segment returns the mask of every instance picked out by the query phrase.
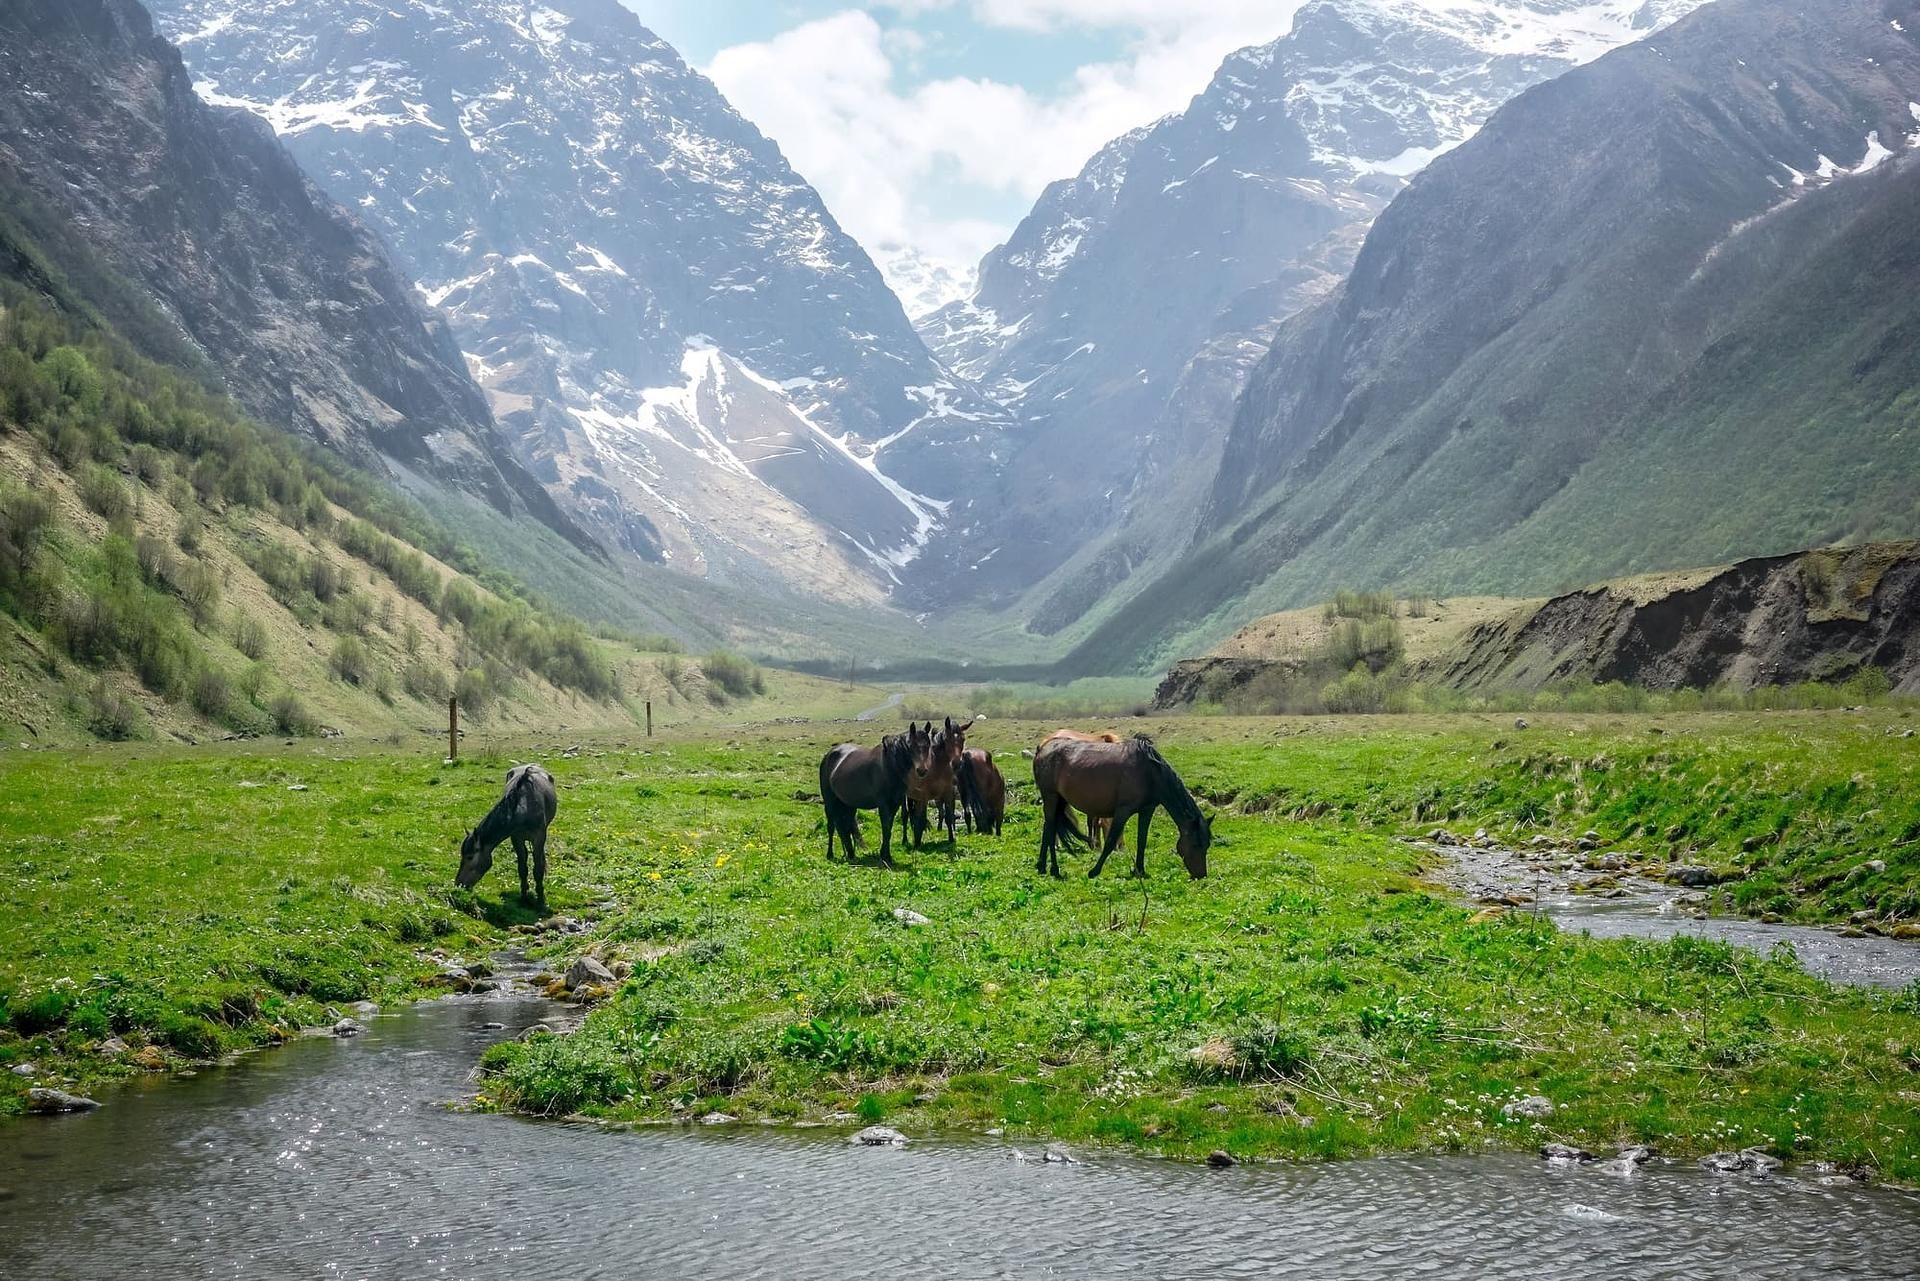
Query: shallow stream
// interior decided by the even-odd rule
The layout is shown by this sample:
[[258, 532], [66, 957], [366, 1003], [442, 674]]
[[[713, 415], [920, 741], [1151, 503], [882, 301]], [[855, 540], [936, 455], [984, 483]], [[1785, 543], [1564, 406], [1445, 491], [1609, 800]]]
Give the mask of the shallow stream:
[[452, 1110], [483, 1047], [556, 1012], [524, 991], [448, 999], [369, 1020], [362, 1037], [309, 1039], [183, 1080], [153, 1081], [107, 1094], [98, 1112], [0, 1126], [0, 1274], [8, 1278], [366, 1277], [549, 1278], [650, 1277], [1199, 1277], [1402, 1278], [1424, 1274], [1475, 1278], [1912, 1277], [1920, 1249], [1920, 1195], [1805, 1177], [1714, 1176], [1689, 1163], [1655, 1164], [1627, 1177], [1591, 1167], [1556, 1169], [1532, 1156], [1423, 1157], [1211, 1169], [1088, 1151], [1072, 1166], [1023, 1158], [1017, 1143], [924, 1140], [904, 1149], [851, 1149], [843, 1133], [745, 1128], [616, 1132], [585, 1125], [529, 1122]]
[[1415, 846], [1444, 860], [1441, 876], [1472, 902], [1519, 901], [1512, 911], [1538, 912], [1563, 928], [1605, 938], [1636, 937], [1663, 940], [1682, 935], [1711, 939], [1765, 953], [1782, 944], [1791, 947], [1802, 968], [1838, 984], [1901, 988], [1920, 980], [1920, 944], [1872, 935], [1847, 936], [1835, 929], [1782, 923], [1769, 924], [1744, 916], [1706, 912], [1711, 895], [1687, 891], [1625, 871], [1609, 877], [1613, 884], [1597, 892], [1576, 892], [1574, 886], [1597, 875], [1585, 868], [1568, 868], [1566, 851], [1535, 851], [1418, 841]]

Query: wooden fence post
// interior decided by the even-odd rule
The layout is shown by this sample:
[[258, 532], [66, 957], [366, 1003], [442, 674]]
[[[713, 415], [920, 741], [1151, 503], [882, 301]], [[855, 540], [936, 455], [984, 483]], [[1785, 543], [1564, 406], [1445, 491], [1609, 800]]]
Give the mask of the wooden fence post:
[[646, 727], [646, 734], [649, 738], [653, 736], [652, 702], [649, 698], [645, 703]]
[[448, 761], [458, 760], [459, 752], [459, 719], [457, 697], [450, 697], [448, 703]]

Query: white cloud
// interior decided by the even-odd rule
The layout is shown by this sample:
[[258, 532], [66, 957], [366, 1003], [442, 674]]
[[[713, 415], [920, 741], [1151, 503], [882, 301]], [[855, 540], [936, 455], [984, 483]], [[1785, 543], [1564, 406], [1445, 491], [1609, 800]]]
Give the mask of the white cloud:
[[[739, 109], [779, 143], [798, 171], [817, 187], [844, 226], [867, 246], [910, 245], [931, 259], [970, 264], [1012, 230], [1010, 225], [950, 216], [930, 189], [955, 181], [1030, 201], [1051, 181], [1074, 174], [1098, 148], [1121, 133], [1185, 106], [1233, 49], [1270, 40], [1286, 31], [1299, 0], [1222, 0], [1195, 6], [1160, 0], [969, 0], [975, 20], [1003, 28], [1035, 32], [1073, 27], [1125, 30], [1130, 38], [1124, 59], [1081, 66], [1060, 91], [1046, 95], [986, 77], [954, 77], [907, 85], [900, 66], [917, 48], [911, 29], [886, 28], [865, 10], [849, 10], [795, 27], [765, 41], [734, 46], [718, 52], [705, 70]], [[953, 0], [900, 0], [886, 7], [901, 12], [952, 7]]]

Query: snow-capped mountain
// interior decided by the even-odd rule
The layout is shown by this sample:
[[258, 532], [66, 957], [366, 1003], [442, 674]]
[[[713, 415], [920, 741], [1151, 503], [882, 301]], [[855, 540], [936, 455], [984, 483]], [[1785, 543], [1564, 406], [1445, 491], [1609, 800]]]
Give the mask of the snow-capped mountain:
[[969, 563], [997, 547], [986, 589], [1009, 598], [1077, 554], [1062, 591], [1039, 606], [1031, 626], [1049, 632], [1068, 625], [1098, 598], [1087, 582], [1115, 585], [1146, 552], [1099, 543], [1102, 536], [1127, 525], [1136, 494], [1157, 530], [1140, 543], [1180, 539], [1203, 491], [1185, 493], [1182, 484], [1211, 474], [1235, 396], [1281, 320], [1329, 292], [1349, 268], [1367, 225], [1427, 162], [1471, 136], [1498, 106], [1532, 86], [1646, 34], [1695, 7], [1699, 0], [1311, 0], [1283, 38], [1233, 54], [1185, 111], [1114, 140], [1075, 177], [1050, 186], [1007, 243], [985, 257], [974, 295], [919, 322], [935, 354], [1022, 420], [1003, 513], [975, 523], [973, 541], [954, 554]]
[[938, 259], [913, 246], [886, 243], [870, 247], [878, 266], [910, 319], [917, 321], [950, 304], [963, 301], [971, 296], [977, 284], [977, 272], [972, 266]]
[[614, 543], [694, 571], [777, 581], [874, 599], [890, 588], [997, 452], [1003, 413], [944, 371], [923, 345], [879, 271], [770, 142], [616, 0], [161, 0], [154, 6], [209, 101], [260, 113], [319, 183], [388, 238], [453, 331], [520, 455], [567, 507]]

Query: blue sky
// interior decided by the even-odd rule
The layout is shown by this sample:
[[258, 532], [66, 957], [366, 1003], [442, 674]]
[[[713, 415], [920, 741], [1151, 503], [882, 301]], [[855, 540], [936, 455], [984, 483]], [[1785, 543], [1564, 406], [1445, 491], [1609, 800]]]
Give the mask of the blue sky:
[[1007, 235], [1049, 180], [1070, 176], [1109, 139], [1186, 104], [1231, 50], [1284, 35], [1300, 0], [909, 0], [870, 6], [823, 0], [623, 0], [651, 27], [715, 80], [734, 105], [777, 141], [802, 175], [819, 189], [840, 221], [883, 261], [904, 247], [942, 264], [967, 267]]

